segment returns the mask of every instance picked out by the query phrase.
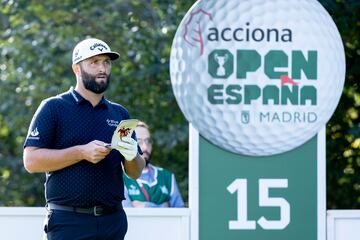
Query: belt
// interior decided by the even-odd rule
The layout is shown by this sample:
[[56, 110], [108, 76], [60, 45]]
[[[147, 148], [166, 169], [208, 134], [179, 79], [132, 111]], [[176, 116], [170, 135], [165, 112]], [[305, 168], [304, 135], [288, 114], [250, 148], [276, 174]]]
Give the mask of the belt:
[[116, 212], [121, 209], [122, 209], [122, 205], [112, 207], [106, 206], [96, 206], [88, 208], [84, 208], [68, 206], [60, 205], [52, 203], [47, 203], [47, 209], [50, 210], [59, 210], [73, 212], [79, 213], [92, 215], [95, 216], [100, 216], [110, 214]]

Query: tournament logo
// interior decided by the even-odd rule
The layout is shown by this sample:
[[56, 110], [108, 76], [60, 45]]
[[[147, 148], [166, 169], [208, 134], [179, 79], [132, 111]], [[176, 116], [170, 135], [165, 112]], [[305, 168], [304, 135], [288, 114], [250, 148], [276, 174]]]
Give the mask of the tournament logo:
[[[266, 1], [268, 8], [255, 8], [259, 1], [221, 1], [209, 0], [196, 2], [186, 15], [177, 30], [172, 47], [170, 63], [171, 80], [174, 94], [181, 109], [188, 121], [192, 123], [202, 136], [214, 144], [226, 150], [239, 154], [255, 156], [263, 156], [276, 154], [291, 150], [303, 144], [315, 136], [331, 117], [337, 105], [341, 95], [345, 77], [345, 62], [344, 51], [340, 35], [333, 21], [321, 4], [316, 1]], [[307, 9], [299, 14], [293, 14], [300, 9]], [[238, 14], [229, 14], [228, 9]]]

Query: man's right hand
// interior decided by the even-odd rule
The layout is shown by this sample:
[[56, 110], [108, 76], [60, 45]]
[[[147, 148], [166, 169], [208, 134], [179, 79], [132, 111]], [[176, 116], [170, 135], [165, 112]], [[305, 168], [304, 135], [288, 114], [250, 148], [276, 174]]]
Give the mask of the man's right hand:
[[95, 140], [88, 143], [89, 144], [82, 145], [82, 153], [84, 157], [84, 159], [90, 162], [95, 164], [99, 162], [103, 159], [110, 153], [111, 149], [106, 147], [106, 143], [98, 140]]

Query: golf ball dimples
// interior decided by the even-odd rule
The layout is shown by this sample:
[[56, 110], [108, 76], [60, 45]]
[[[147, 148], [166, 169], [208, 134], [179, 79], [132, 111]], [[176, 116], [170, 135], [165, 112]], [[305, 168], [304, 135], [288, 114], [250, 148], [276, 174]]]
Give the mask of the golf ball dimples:
[[[340, 35], [332, 19], [317, 0], [279, 0], [275, 1], [253, 0], [208, 0], [196, 2], [188, 12], [180, 24], [173, 41], [170, 62], [170, 71], [173, 90], [179, 106], [188, 121], [192, 123], [202, 136], [214, 144], [228, 151], [240, 154], [254, 156], [264, 156], [277, 154], [291, 150], [301, 145], [313, 137], [324, 126], [334, 112], [340, 98], [345, 78], [345, 62], [344, 51]], [[238, 54], [243, 51], [256, 52], [259, 64], [247, 72], [245, 77], [238, 73], [252, 59], [242, 59]], [[297, 91], [298, 100], [294, 103], [289, 100], [282, 101], [282, 94]], [[278, 93], [278, 99], [266, 100], [266, 91], [271, 88]], [[273, 73], [286, 75], [288, 82], [268, 77]], [[303, 69], [297, 70], [296, 58], [308, 63]], [[301, 99], [311, 91], [315, 97], [305, 100]], [[279, 63], [278, 57], [288, 60]], [[251, 88], [257, 90], [250, 93]], [[308, 71], [309, 65], [313, 70]]]

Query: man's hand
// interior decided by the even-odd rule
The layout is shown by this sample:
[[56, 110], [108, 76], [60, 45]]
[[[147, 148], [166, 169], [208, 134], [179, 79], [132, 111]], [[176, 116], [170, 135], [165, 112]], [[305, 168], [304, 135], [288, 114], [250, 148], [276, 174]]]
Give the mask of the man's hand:
[[110, 153], [111, 149], [110, 149], [104, 146], [107, 145], [103, 142], [98, 140], [93, 140], [95, 141], [90, 142], [87, 144], [82, 146], [82, 153], [84, 157], [82, 157], [86, 160], [95, 164], [99, 162], [103, 159]]
[[118, 145], [116, 148], [124, 157], [127, 161], [132, 161], [136, 156], [138, 152], [137, 142], [132, 138], [130, 137], [123, 137], [118, 141]]

